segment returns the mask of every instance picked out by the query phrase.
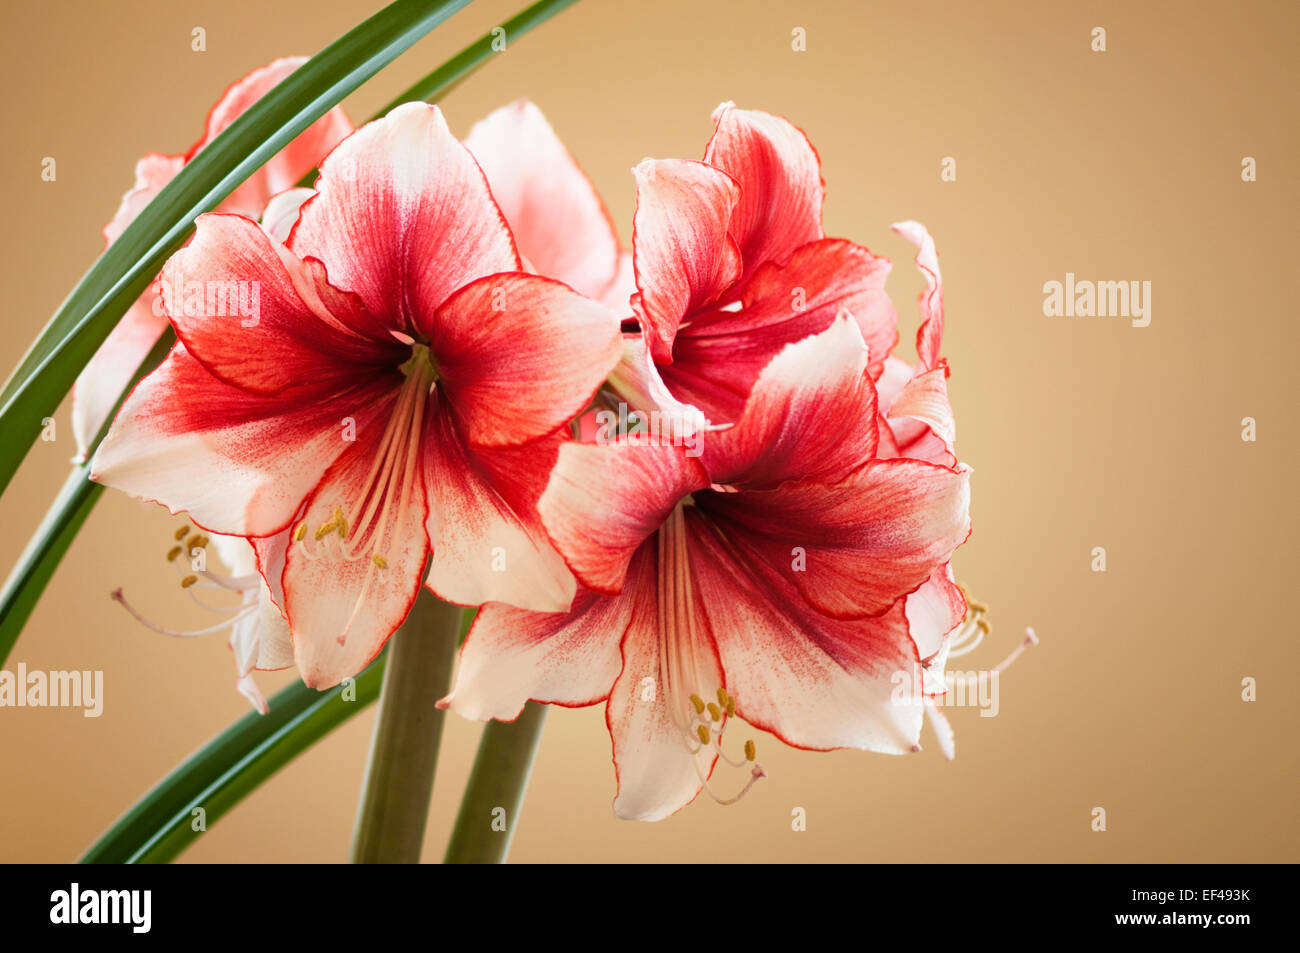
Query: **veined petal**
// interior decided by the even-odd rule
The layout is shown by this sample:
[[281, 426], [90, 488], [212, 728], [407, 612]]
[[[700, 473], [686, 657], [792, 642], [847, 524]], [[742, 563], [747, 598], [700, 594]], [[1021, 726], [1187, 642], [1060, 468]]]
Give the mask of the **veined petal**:
[[[946, 388], [946, 370], [941, 366], [912, 377], [893, 401], [889, 415], [891, 419], [910, 418], [924, 424], [933, 435], [941, 441], [946, 452], [936, 462], [952, 465], [957, 461], [954, 447], [955, 435], [955, 423]], [[914, 452], [908, 456], [918, 456]]]
[[927, 286], [918, 299], [921, 317], [921, 323], [917, 333], [916, 348], [922, 368], [929, 370], [939, 366], [944, 324], [943, 297], [942, 281], [933, 239], [922, 224], [912, 221], [893, 224], [892, 229], [917, 246], [916, 264], [926, 278]]
[[471, 448], [450, 411], [441, 403], [432, 406], [425, 428], [423, 477], [430, 506], [426, 529], [434, 551], [427, 584], [442, 599], [464, 605], [500, 602], [542, 613], [568, 610], [576, 592], [576, 581], [546, 535], [536, 506], [565, 436], [557, 434], [515, 447]]
[[724, 173], [699, 161], [646, 159], [633, 169], [637, 182], [637, 205], [634, 217], [633, 258], [636, 289], [632, 304], [659, 362], [672, 362], [672, 344], [679, 325], [687, 316], [717, 300], [739, 278], [742, 265], [739, 251], [726, 230], [739, 195], [735, 182]]
[[423, 527], [428, 515], [421, 464], [419, 414], [403, 439], [401, 415], [406, 412], [399, 399], [397, 408], [389, 402], [387, 416], [396, 432], [378, 426], [366, 429], [330, 467], [307, 500], [287, 552], [283, 573], [285, 612], [291, 629], [296, 660], [306, 685], [326, 689], [361, 671], [405, 619], [418, 593], [431, 546]]
[[760, 111], [738, 109], [732, 102], [722, 103], [714, 112], [715, 131], [705, 152], [705, 162], [729, 174], [740, 186], [740, 196], [729, 229], [739, 246], [748, 276], [766, 262], [784, 263], [797, 247], [823, 237], [821, 211], [825, 190], [817, 154], [803, 132], [783, 118]]
[[292, 188], [271, 197], [260, 218], [261, 226], [274, 240], [282, 244], [286, 241], [298, 217], [302, 204], [315, 194], [315, 190], [308, 188]]
[[367, 434], [390, 403], [398, 385], [396, 376], [318, 400], [310, 395], [299, 401], [291, 394], [267, 397], [250, 394], [211, 375], [179, 343], [162, 365], [135, 387], [92, 462], [92, 479], [140, 498], [160, 502], [174, 512], [185, 510], [206, 530], [230, 535], [265, 536], [284, 529], [323, 474], [347, 446], [350, 433]]
[[839, 481], [872, 458], [876, 450], [875, 391], [866, 372], [868, 357], [858, 326], [846, 316], [838, 318], [827, 330], [786, 347], [773, 359], [755, 383], [742, 414], [733, 428], [705, 435], [703, 460], [714, 482], [757, 489], [777, 486], [787, 480]]
[[439, 704], [473, 720], [515, 720], [528, 700], [576, 707], [593, 704], [606, 698], [621, 668], [620, 642], [630, 620], [634, 599], [630, 592], [616, 596], [606, 596], [580, 589], [570, 612], [533, 612], [491, 602], [480, 608], [460, 655], [454, 691]]
[[397, 107], [385, 117], [365, 125], [334, 150], [322, 164], [316, 195], [305, 203], [287, 244], [299, 256], [322, 260], [335, 287], [358, 294], [371, 314], [390, 316], [395, 326], [413, 335], [428, 336], [433, 314], [455, 290], [484, 275], [519, 270], [521, 265], [508, 227], [490, 192], [482, 171], [466, 148], [452, 136], [438, 107], [414, 102]]
[[841, 314], [851, 316], [862, 333], [873, 378], [878, 375], [885, 358], [897, 342], [897, 314], [884, 288], [890, 262], [849, 241], [825, 239], [800, 246], [784, 266], [769, 262], [759, 267], [740, 290], [740, 307], [716, 309], [696, 315], [678, 333], [673, 350], [674, 362], [659, 369], [667, 385], [680, 399], [698, 405], [714, 420], [736, 420], [759, 374], [785, 346], [826, 330]]
[[[709, 427], [710, 422], [698, 407], [678, 400], [665, 384], [651, 353], [651, 345], [643, 334], [624, 335], [622, 356], [609, 377], [609, 386], [628, 406], [630, 412], [654, 412], [660, 416], [660, 434], [674, 440], [690, 438]], [[593, 418], [594, 423], [600, 423], [600, 411]], [[702, 433], [698, 439], [705, 439]], [[593, 433], [594, 440], [598, 431]]]
[[389, 336], [385, 341], [375, 331], [365, 336], [356, 327], [374, 328], [359, 301], [329, 287], [319, 263], [300, 263], [253, 221], [236, 215], [210, 214], [199, 217], [193, 241], [168, 261], [159, 280], [166, 312], [190, 355], [220, 379], [252, 393], [275, 394], [295, 386], [322, 395], [375, 374], [385, 365], [395, 367], [402, 346]]
[[513, 232], [520, 253], [538, 274], [559, 280], [588, 297], [599, 297], [609, 288], [618, 274], [620, 251], [615, 228], [595, 188], [566, 149], [538, 107], [525, 99], [498, 109], [476, 124], [464, 142], [486, 174], [492, 193]]
[[710, 484], [703, 467], [680, 446], [631, 439], [614, 445], [564, 443], [538, 508], [551, 539], [581, 582], [594, 590], [612, 594], [621, 590], [633, 552], [655, 531], [683, 497]]
[[[334, 107], [295, 138], [223, 201], [220, 210], [239, 213], [254, 218], [260, 215], [272, 196], [292, 187], [354, 129], [341, 107]], [[208, 115], [203, 138], [193, 146], [186, 158], [190, 159], [255, 103], [306, 61], [307, 57], [284, 57], [255, 70], [229, 87]]]
[[713, 518], [732, 546], [786, 578], [817, 609], [836, 618], [856, 618], [883, 613], [904, 596], [920, 587], [970, 534], [968, 471], [903, 459], [871, 462], [840, 483], [787, 482], [776, 489], [712, 495], [696, 502]]
[[168, 325], [157, 294], [150, 291], [137, 300], [113, 329], [78, 377], [73, 390], [71, 420], [78, 451], [78, 459], [84, 459], [94, 439], [109, 417], [139, 366]]
[[135, 171], [135, 184], [123, 197], [119, 207], [111, 222], [104, 226], [103, 233], [107, 243], [114, 242], [153, 198], [180, 170], [186, 161], [184, 156], [172, 156], [151, 152], [138, 160]]
[[522, 443], [555, 431], [581, 412], [618, 360], [623, 350], [618, 316], [598, 302], [584, 297], [558, 281], [527, 274], [496, 274], [475, 281], [454, 294], [438, 310], [433, 323], [431, 347], [442, 390], [465, 429], [466, 438], [475, 445], [503, 446]]
[[[684, 723], [687, 700], [672, 689], [674, 677], [698, 692], [698, 686], [723, 686], [722, 671], [698, 599], [677, 608], [662, 605], [663, 580], [656, 580], [656, 539], [650, 539], [638, 548], [628, 568], [626, 597], [631, 603], [631, 615], [621, 643], [622, 669], [610, 692], [605, 716], [612, 738], [618, 790], [613, 809], [620, 818], [650, 821], [664, 818], [690, 803], [700, 792], [718, 757], [712, 746], [689, 745], [690, 733]], [[678, 622], [685, 622], [682, 613], [692, 613], [695, 623], [668, 629], [660, 615], [671, 611]], [[675, 712], [669, 707], [677, 701], [683, 710]]]
[[953, 578], [950, 564], [946, 563], [933, 571], [929, 580], [914, 592], [908, 595], [905, 609], [909, 632], [915, 644], [922, 663], [924, 679], [925, 694], [943, 694], [946, 690], [943, 672], [949, 635], [963, 620], [967, 606], [965, 597]]
[[738, 713], [751, 724], [770, 731], [790, 745], [818, 750], [846, 747], [889, 753], [909, 752], [919, 738], [923, 709], [917, 687], [921, 684], [920, 663], [907, 629], [902, 600], [882, 616], [857, 620], [833, 620], [809, 606], [790, 582], [762, 564], [741, 561], [707, 528], [689, 537], [698, 594], [726, 674], [728, 691], [736, 700]]

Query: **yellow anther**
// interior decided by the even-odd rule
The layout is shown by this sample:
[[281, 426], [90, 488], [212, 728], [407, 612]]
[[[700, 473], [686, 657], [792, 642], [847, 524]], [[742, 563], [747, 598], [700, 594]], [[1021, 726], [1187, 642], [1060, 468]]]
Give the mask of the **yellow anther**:
[[697, 726], [697, 735], [702, 745], [708, 745], [710, 742], [710, 732], [707, 726], [701, 724]]
[[745, 756], [747, 761], [754, 761], [756, 757], [756, 746], [754, 740], [747, 740], [745, 743], [744, 750]]
[[195, 548], [201, 548], [201, 540], [204, 538], [198, 534], [194, 534], [186, 542], [186, 548], [192, 550]]
[[373, 564], [380, 569], [386, 569], [388, 566], [387, 560], [381, 555], [375, 553], [372, 557]]
[[728, 717], [735, 716], [736, 701], [734, 697], [728, 695], [728, 698], [725, 710]]
[[348, 523], [341, 515], [337, 517], [338, 531], [340, 538], [346, 540], [348, 536]]
[[294, 537], [296, 541], [302, 541], [305, 537], [309, 528], [306, 523], [300, 524], [295, 532]]
[[200, 548], [205, 548], [211, 542], [210, 538], [206, 535], [202, 535], [198, 537], [196, 545]]
[[716, 722], [722, 719], [722, 711], [715, 703], [708, 703], [707, 708], [711, 719]]
[[323, 524], [315, 531], [314, 538], [318, 541], [322, 539], [334, 531], [336, 527], [336, 523], [332, 520]]
[[987, 635], [991, 632], [991, 624], [983, 618], [976, 620], [976, 626]]
[[174, 539], [178, 541], [182, 540], [189, 532], [191, 528], [187, 525], [183, 525], [174, 532]]
[[166, 557], [169, 562], [174, 560], [182, 553], [183, 549], [180, 545], [171, 548], [168, 552]]
[[690, 694], [690, 700], [697, 715], [703, 713], [705, 709], [705, 704], [699, 696], [695, 694]]
[[729, 697], [725, 689], [720, 687], [717, 691], [716, 695], [718, 703], [721, 707], [726, 708], [728, 698]]
[[196, 575], [188, 575], [182, 579], [180, 584], [182, 588], [188, 588], [192, 586], [197, 582], [198, 578]]

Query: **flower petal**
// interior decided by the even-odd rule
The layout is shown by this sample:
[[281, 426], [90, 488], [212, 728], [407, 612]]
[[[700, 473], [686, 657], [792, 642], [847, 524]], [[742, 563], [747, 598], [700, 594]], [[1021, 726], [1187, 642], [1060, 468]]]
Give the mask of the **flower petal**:
[[907, 441], [907, 431], [900, 427], [894, 435], [901, 451], [908, 456], [948, 465], [955, 464], [955, 423], [946, 386], [946, 369], [941, 366], [915, 376], [904, 386], [891, 405], [889, 419], [909, 418], [919, 422], [942, 443], [942, 451], [937, 458], [931, 453], [921, 457], [922, 449], [916, 445], [919, 435]]
[[[307, 500], [299, 526], [306, 526], [305, 538], [288, 546], [283, 575], [284, 608], [292, 633], [296, 661], [306, 685], [324, 689], [360, 672], [407, 616], [418, 594], [430, 549], [424, 526], [428, 513], [417, 447], [388, 445], [381, 426], [358, 431], [358, 438], [331, 466]], [[385, 452], [394, 453], [384, 490], [385, 475], [378, 467]], [[340, 511], [350, 525], [341, 532], [334, 522]]]
[[763, 562], [794, 585], [811, 605], [835, 618], [855, 618], [882, 613], [907, 594], [919, 588], [970, 534], [968, 469], [954, 470], [914, 460], [872, 461], [839, 484], [791, 482], [770, 490], [711, 495], [697, 500], [699, 507], [714, 518], [735, 550]]
[[741, 110], [729, 102], [721, 104], [713, 115], [715, 130], [706, 150], [705, 161], [730, 175], [740, 186], [740, 196], [729, 228], [740, 249], [748, 276], [765, 262], [784, 263], [799, 245], [822, 238], [821, 209], [825, 190], [818, 156], [803, 132], [785, 119], [761, 111]]
[[[222, 211], [235, 212], [254, 218], [259, 217], [272, 196], [292, 187], [354, 130], [342, 107], [334, 107], [300, 134], [227, 197], [220, 206]], [[203, 138], [192, 148], [186, 158], [190, 159], [260, 99], [306, 61], [307, 57], [285, 57], [255, 70], [229, 87], [208, 115]]]
[[[687, 746], [688, 733], [680, 723], [688, 713], [685, 698], [677, 699], [665, 675], [671, 670], [698, 692], [698, 686], [724, 686], [722, 671], [698, 602], [682, 608], [696, 613], [696, 624], [662, 632], [661, 607], [657, 603], [655, 540], [651, 539], [638, 548], [628, 568], [626, 592], [632, 603], [631, 617], [621, 644], [623, 667], [610, 693], [605, 716], [612, 737], [618, 788], [613, 810], [621, 819], [659, 820], [687, 805], [699, 794], [717, 759], [714, 749], [702, 746], [694, 755]], [[687, 660], [674, 671], [665, 655], [665, 638], [674, 640], [678, 659]], [[684, 710], [673, 715], [668, 705], [679, 699]]]
[[897, 315], [884, 287], [891, 264], [862, 247], [839, 239], [824, 239], [800, 247], [785, 265], [768, 263], [759, 268], [741, 290], [741, 306], [736, 309], [718, 309], [695, 316], [679, 331], [673, 349], [674, 363], [660, 368], [666, 385], [682, 400], [698, 405], [715, 421], [735, 421], [761, 371], [787, 345], [826, 330], [839, 315], [849, 314], [858, 325], [867, 348], [869, 366], [874, 377], [897, 341]]
[[365, 125], [336, 148], [322, 164], [317, 195], [305, 203], [287, 244], [300, 257], [312, 257], [324, 262], [334, 286], [358, 294], [371, 314], [390, 316], [395, 325], [413, 335], [428, 336], [434, 311], [456, 290], [480, 276], [521, 269], [511, 234], [473, 157], [451, 134], [438, 107], [412, 102], [398, 107], [385, 117]]
[[493, 601], [542, 612], [567, 611], [575, 595], [576, 581], [546, 535], [536, 507], [565, 436], [559, 434], [512, 448], [471, 448], [446, 404], [434, 404], [427, 419], [424, 446], [424, 480], [429, 503], [427, 533], [434, 549], [427, 585], [444, 600], [464, 605], [477, 605]]
[[92, 462], [92, 479], [144, 499], [156, 500], [174, 512], [185, 510], [205, 530], [232, 535], [267, 536], [284, 528], [330, 465], [346, 446], [350, 431], [367, 434], [397, 389], [395, 379], [340, 392], [327, 399], [297, 402], [285, 396], [264, 397], [250, 394], [214, 378], [179, 343], [162, 365], [135, 387]]
[[691, 556], [698, 592], [725, 671], [727, 690], [736, 698], [738, 713], [749, 723], [772, 732], [788, 744], [811, 749], [854, 748], [889, 753], [910, 752], [920, 735], [923, 706], [911, 690], [920, 684], [920, 663], [908, 633], [902, 601], [882, 616], [857, 620], [833, 620], [807, 605], [790, 581], [759, 563], [741, 564], [712, 531], [703, 531], [690, 536]]
[[684, 496], [709, 484], [704, 468], [680, 447], [629, 438], [614, 445], [564, 443], [538, 507], [548, 533], [578, 579], [592, 590], [613, 594], [622, 588], [631, 558], [644, 541], [661, 526], [667, 516]]
[[682, 319], [717, 300], [741, 274], [740, 252], [726, 230], [738, 197], [738, 187], [727, 175], [699, 161], [646, 159], [633, 169], [637, 182], [637, 205], [634, 217], [633, 258], [636, 289], [632, 304], [658, 360], [667, 363], [672, 361], [672, 343]]
[[193, 241], [168, 261], [159, 280], [166, 312], [190, 355], [226, 382], [253, 393], [276, 394], [293, 387], [321, 396], [400, 363], [403, 345], [381, 332], [357, 299], [329, 287], [319, 262], [299, 262], [253, 222], [239, 215], [200, 215]]
[[555, 431], [581, 412], [621, 356], [623, 348], [618, 317], [600, 303], [580, 295], [558, 281], [522, 273], [493, 275], [473, 282], [450, 297], [436, 312], [430, 346], [439, 376], [439, 387], [446, 395], [472, 444], [498, 446], [518, 444]]
[[922, 320], [917, 333], [916, 348], [922, 368], [929, 370], [939, 366], [944, 324], [942, 281], [933, 239], [922, 224], [912, 221], [906, 221], [892, 225], [893, 230], [907, 239], [919, 248], [915, 260], [916, 264], [926, 278], [927, 287], [920, 295], [918, 300]]
[[464, 717], [480, 720], [517, 718], [527, 700], [577, 707], [593, 704], [606, 698], [621, 668], [620, 642], [630, 620], [634, 600], [631, 593], [610, 597], [581, 589], [570, 612], [537, 613], [497, 603], [488, 603], [479, 610], [460, 655], [454, 691], [438, 705], [448, 707]]
[[476, 124], [464, 142], [486, 174], [493, 195], [513, 232], [520, 253], [536, 273], [565, 283], [586, 296], [599, 297], [610, 287], [618, 274], [620, 251], [615, 228], [595, 188], [562, 143], [538, 107], [525, 99], [498, 109]]
[[103, 233], [107, 243], [114, 242], [167, 183], [171, 181], [184, 165], [186, 160], [184, 156], [172, 156], [151, 152], [138, 160], [135, 171], [135, 184], [124, 196], [111, 222], [104, 226]]
[[876, 447], [875, 392], [866, 370], [868, 357], [858, 326], [846, 316], [838, 318], [827, 330], [786, 347], [773, 359], [755, 383], [743, 412], [733, 428], [705, 435], [703, 460], [714, 482], [741, 485], [750, 489], [770, 488], [788, 480], [838, 481], [873, 457]]
[[168, 325], [158, 294], [147, 292], [130, 308], [101, 345], [78, 377], [73, 390], [71, 420], [78, 451], [78, 459], [85, 458], [93, 442], [141, 364]]

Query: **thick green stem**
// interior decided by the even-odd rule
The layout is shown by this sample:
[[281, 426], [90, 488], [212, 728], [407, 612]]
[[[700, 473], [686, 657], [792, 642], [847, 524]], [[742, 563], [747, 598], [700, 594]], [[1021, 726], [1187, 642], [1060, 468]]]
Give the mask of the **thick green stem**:
[[444, 603], [423, 588], [409, 616], [391, 640], [365, 779], [354, 830], [350, 859], [354, 863], [418, 863], [428, 812], [444, 718], [434, 703], [447, 694], [461, 628], [461, 608]]
[[443, 863], [504, 863], [518, 824], [519, 814], [546, 715], [546, 707], [530, 701], [515, 722], [490, 722], [485, 726], [473, 769], [465, 790], [455, 825]]

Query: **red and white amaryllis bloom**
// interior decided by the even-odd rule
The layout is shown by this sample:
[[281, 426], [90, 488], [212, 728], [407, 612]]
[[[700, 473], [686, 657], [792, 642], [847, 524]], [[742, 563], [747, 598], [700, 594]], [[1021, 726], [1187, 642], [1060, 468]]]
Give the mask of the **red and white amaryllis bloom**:
[[847, 312], [858, 324], [868, 350], [870, 372], [876, 378], [897, 339], [897, 315], [884, 288], [890, 262], [849, 241], [824, 237], [822, 223], [823, 184], [818, 156], [804, 133], [783, 118], [722, 103], [714, 113], [715, 130], [701, 161], [646, 159], [633, 170], [638, 184], [632, 253], [636, 291], [631, 301], [651, 361], [631, 352], [610, 381], [618, 392], [677, 421], [693, 407], [714, 423], [735, 422], [760, 371], [784, 346], [826, 329], [837, 316]]
[[[499, 600], [541, 611], [567, 610], [575, 591], [574, 579], [548, 540], [535, 507], [572, 417], [584, 407], [622, 351], [616, 314], [555, 280], [524, 273], [511, 235], [475, 159], [450, 133], [437, 107], [410, 103], [357, 131], [324, 160], [315, 192], [307, 195], [284, 245], [246, 217], [216, 214], [200, 217], [194, 241], [170, 260], [162, 276], [165, 306], [180, 341], [165, 363], [135, 389], [94, 461], [94, 478], [137, 496], [162, 502], [211, 532], [249, 537], [258, 553], [258, 566], [290, 625], [297, 664], [307, 684], [325, 688], [362, 669], [406, 616], [428, 563], [428, 586], [441, 598], [465, 605]], [[256, 323], [214, 313], [208, 292], [251, 281], [261, 305]]]
[[[157, 286], [151, 286], [121, 319], [79, 376], [73, 391], [72, 421], [79, 459], [83, 459], [128, 383], [168, 324]], [[203, 135], [184, 155], [149, 154], [137, 162], [135, 186], [125, 195], [112, 221], [103, 230], [107, 245], [115, 241], [148, 204], [200, 150], [285, 77], [307, 61], [305, 57], [287, 57], [258, 68], [228, 88], [209, 113]], [[342, 109], [336, 107], [317, 120], [229, 195], [216, 210], [241, 214], [256, 219], [261, 216], [271, 197], [293, 186], [354, 129]]]
[[727, 753], [721, 739], [730, 718], [737, 715], [793, 745], [816, 749], [848, 747], [902, 754], [913, 749], [920, 730], [922, 708], [890, 699], [898, 671], [920, 680], [920, 657], [907, 629], [904, 597], [924, 584], [968, 535], [968, 471], [921, 461], [877, 458], [876, 394], [868, 374], [869, 354], [858, 325], [845, 316], [820, 333], [787, 346], [761, 371], [731, 429], [708, 434], [709, 453], [698, 459], [670, 443], [629, 437], [613, 445], [565, 444], [539, 508], [547, 529], [582, 583], [571, 613], [537, 613], [491, 603], [480, 610], [463, 651], [454, 692], [443, 703], [467, 717], [514, 719], [528, 699], [573, 706], [605, 701], [619, 784], [614, 810], [623, 818], [660, 819], [690, 802], [704, 787], [724, 802], [763, 773], [752, 763], [748, 777], [717, 793], [708, 780], [719, 757], [743, 767], [754, 759], [754, 746]]

